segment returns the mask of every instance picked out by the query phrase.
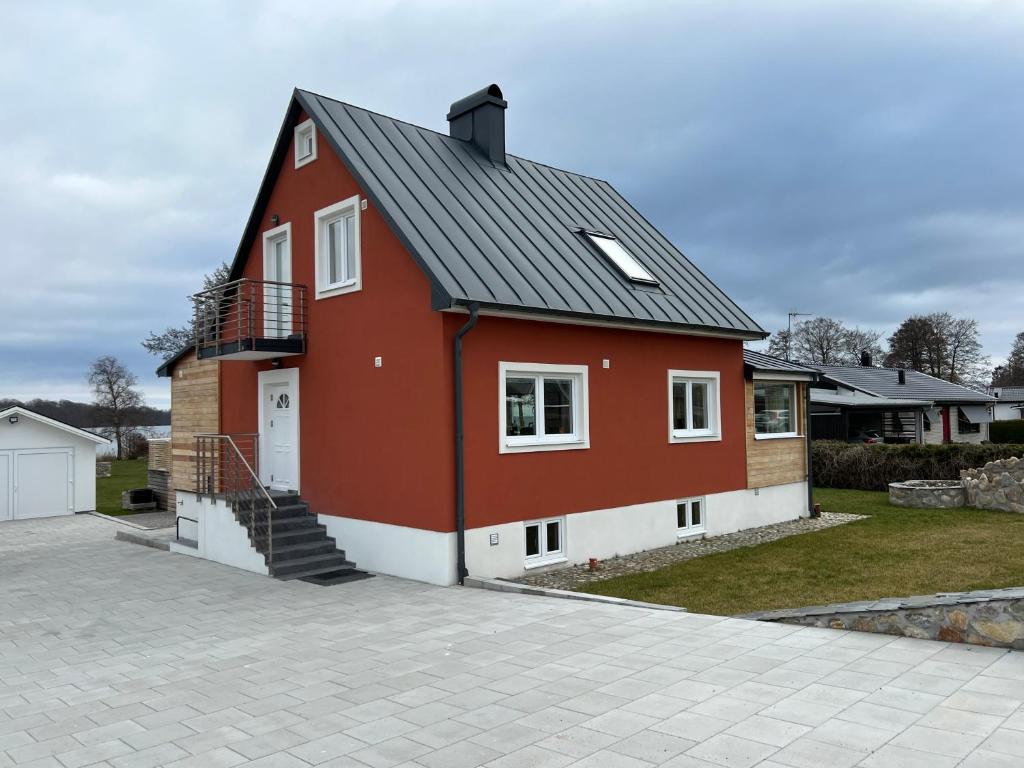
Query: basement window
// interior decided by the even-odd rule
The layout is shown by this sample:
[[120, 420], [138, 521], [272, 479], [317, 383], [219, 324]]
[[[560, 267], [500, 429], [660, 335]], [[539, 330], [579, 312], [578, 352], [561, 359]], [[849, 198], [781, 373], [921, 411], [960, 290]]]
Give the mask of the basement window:
[[584, 234], [595, 247], [599, 249], [626, 278], [632, 282], [650, 285], [658, 285], [658, 281], [652, 276], [648, 270], [637, 261], [635, 257], [624, 248], [615, 237], [589, 232], [584, 232]]
[[544, 520], [532, 521], [524, 523], [525, 545], [525, 567], [530, 568], [543, 566], [566, 561], [564, 534], [564, 517]]
[[681, 538], [705, 532], [704, 505], [704, 499], [701, 498], [678, 500], [676, 507], [677, 517], [677, 536]]
[[294, 136], [295, 168], [299, 168], [317, 159], [317, 139], [315, 126], [312, 120], [308, 119], [295, 127]]

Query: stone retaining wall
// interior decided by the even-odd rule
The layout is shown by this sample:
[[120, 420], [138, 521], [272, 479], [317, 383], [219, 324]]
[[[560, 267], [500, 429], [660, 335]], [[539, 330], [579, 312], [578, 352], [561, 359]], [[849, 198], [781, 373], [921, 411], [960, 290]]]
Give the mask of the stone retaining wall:
[[955, 481], [941, 481], [911, 480], [906, 482], [889, 483], [889, 503], [896, 506], [911, 508], [958, 508], [965, 505], [965, 495], [962, 483]]
[[1014, 457], [988, 463], [982, 468], [961, 471], [961, 481], [964, 487], [967, 505], [980, 508], [1024, 513], [1024, 459]]
[[1024, 650], [1024, 588], [1006, 589], [897, 598], [757, 613], [741, 617], [798, 625], [862, 631], [918, 638]]

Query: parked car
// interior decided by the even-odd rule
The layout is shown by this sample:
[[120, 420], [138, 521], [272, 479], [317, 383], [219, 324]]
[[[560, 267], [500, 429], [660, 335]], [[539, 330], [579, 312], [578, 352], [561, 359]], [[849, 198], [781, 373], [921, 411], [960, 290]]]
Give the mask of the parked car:
[[862, 429], [848, 439], [848, 443], [858, 444], [859, 443], [870, 444], [883, 443], [883, 438], [876, 430], [870, 429]]

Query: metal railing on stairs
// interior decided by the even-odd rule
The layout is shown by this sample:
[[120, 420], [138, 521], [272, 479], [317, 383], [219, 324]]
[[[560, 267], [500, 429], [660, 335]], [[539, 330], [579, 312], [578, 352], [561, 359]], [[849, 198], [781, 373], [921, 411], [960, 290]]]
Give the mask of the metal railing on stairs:
[[273, 515], [277, 505], [257, 475], [259, 434], [196, 434], [196, 494], [224, 499], [231, 508], [236, 519], [248, 529], [250, 540], [258, 551], [265, 554], [268, 567], [273, 563]]

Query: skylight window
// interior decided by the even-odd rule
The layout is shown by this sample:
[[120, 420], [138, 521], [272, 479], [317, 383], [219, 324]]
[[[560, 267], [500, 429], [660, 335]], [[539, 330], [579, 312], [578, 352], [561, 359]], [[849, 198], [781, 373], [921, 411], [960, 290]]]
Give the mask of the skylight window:
[[624, 274], [626, 278], [633, 282], [657, 285], [658, 281], [613, 237], [585, 232], [587, 238]]

